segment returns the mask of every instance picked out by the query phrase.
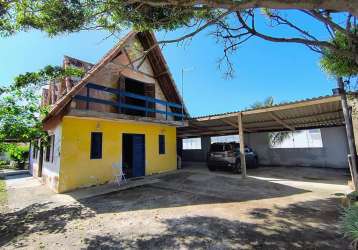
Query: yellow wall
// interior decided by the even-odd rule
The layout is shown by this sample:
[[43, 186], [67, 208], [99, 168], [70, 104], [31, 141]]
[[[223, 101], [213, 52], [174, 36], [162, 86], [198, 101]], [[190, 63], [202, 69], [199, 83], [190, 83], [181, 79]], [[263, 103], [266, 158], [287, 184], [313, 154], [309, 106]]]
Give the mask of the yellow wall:
[[[63, 119], [62, 128], [61, 158], [59, 192], [63, 192], [77, 188], [105, 183], [113, 179], [112, 163], [119, 163], [122, 159], [122, 134], [126, 133], [145, 134], [145, 155], [146, 175], [168, 171], [176, 169], [176, 127], [158, 124], [139, 123], [128, 121], [114, 121], [92, 118], [85, 118], [65, 116]], [[102, 159], [90, 159], [90, 148], [91, 132], [103, 132], [102, 145]], [[165, 154], [159, 156], [159, 140], [158, 138], [160, 134], [165, 135]]]

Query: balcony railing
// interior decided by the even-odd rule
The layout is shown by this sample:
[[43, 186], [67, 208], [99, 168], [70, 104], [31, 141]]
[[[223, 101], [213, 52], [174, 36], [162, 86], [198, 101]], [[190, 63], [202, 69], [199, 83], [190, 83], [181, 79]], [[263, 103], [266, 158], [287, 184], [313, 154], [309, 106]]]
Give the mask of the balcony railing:
[[[165, 101], [150, 97], [136, 94], [129, 92], [123, 91], [118, 89], [107, 87], [92, 83], [88, 83], [86, 86], [87, 90], [86, 96], [82, 95], [75, 95], [74, 99], [86, 102], [86, 108], [89, 109], [89, 103], [95, 103], [109, 105], [121, 109], [141, 111], [145, 112], [145, 116], [148, 116], [149, 113], [157, 113], [165, 115], [165, 119], [167, 120], [169, 115], [170, 116], [179, 118], [183, 120], [185, 116], [183, 113], [174, 112], [170, 111], [171, 107], [179, 110], [183, 110], [183, 106], [179, 104]], [[118, 100], [116, 101], [106, 100], [93, 97], [90, 96], [90, 89], [111, 93], [116, 95]], [[145, 102], [145, 107], [126, 103], [121, 97], [128, 97], [134, 99], [141, 100]], [[163, 105], [165, 108], [165, 110], [159, 110], [155, 108], [156, 106], [155, 104]], [[149, 103], [154, 103], [154, 108], [149, 108]]]

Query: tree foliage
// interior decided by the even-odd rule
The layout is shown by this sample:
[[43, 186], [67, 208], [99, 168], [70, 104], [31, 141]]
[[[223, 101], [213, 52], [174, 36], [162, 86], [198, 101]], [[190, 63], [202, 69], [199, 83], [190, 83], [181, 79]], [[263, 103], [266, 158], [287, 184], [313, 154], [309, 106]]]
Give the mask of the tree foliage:
[[54, 81], [62, 79], [66, 77], [71, 77], [69, 76], [78, 77], [82, 77], [84, 74], [84, 70], [75, 67], [71, 67], [63, 68], [59, 66], [54, 66], [48, 65], [44, 67], [44, 68], [34, 72], [26, 72], [25, 74], [21, 74], [15, 77], [13, 85], [16, 88], [23, 88], [29, 86], [35, 86], [40, 87], [47, 84], [51, 81]]
[[[234, 72], [232, 62], [229, 56], [235, 52], [240, 45], [252, 37], [256, 37], [273, 42], [302, 44], [314, 51], [323, 55], [322, 65], [326, 71], [336, 75], [356, 70], [355, 68], [358, 63], [358, 37], [356, 32], [352, 32], [352, 27], [356, 27], [358, 12], [358, 1], [354, 0], [337, 1], [333, 0], [324, 0], [320, 1], [312, 0], [299, 1], [285, 0], [255, 0], [251, 1], [235, 0], [178, 1], [166, 0], [145, 1], [141, 0], [19, 0], [0, 0], [0, 35], [5, 36], [33, 28], [47, 32], [50, 36], [83, 30], [102, 29], [115, 33], [128, 28], [133, 28], [139, 31], [148, 30], [173, 30], [186, 27], [189, 33], [179, 38], [166, 41], [161, 41], [157, 44], [183, 41], [210, 27], [214, 27], [215, 31], [210, 30], [211, 34], [223, 44], [224, 57], [219, 60], [226, 70], [227, 76], [232, 77]], [[331, 39], [324, 39], [303, 28], [301, 24], [286, 16], [287, 10], [295, 10], [322, 24], [322, 30], [326, 30]], [[259, 30], [257, 22], [259, 14], [267, 16], [269, 20], [268, 26], [272, 29], [284, 27], [287, 31], [285, 36], [279, 37], [273, 36], [271, 32], [266, 33]], [[337, 15], [343, 16], [343, 20], [335, 20]], [[346, 43], [341, 35], [346, 35], [348, 43]], [[25, 77], [33, 77], [29, 75]]]
[[40, 118], [46, 112], [46, 108], [42, 108], [40, 107], [38, 91], [32, 87], [27, 87], [25, 88], [10, 88], [8, 89], [0, 95], [0, 143], [10, 141], [28, 142], [35, 138], [45, 137], [45, 135], [42, 130], [42, 126]]
[[25, 163], [27, 160], [29, 156], [29, 145], [23, 145], [15, 143], [4, 143], [0, 144], [0, 152], [5, 152], [9, 155], [10, 159], [16, 163], [16, 167], [19, 168], [23, 168]]
[[250, 108], [254, 109], [270, 107], [274, 106], [274, 99], [271, 95], [270, 97], [268, 97], [263, 101], [262, 102], [258, 101], [254, 103], [251, 106], [250, 104]]
[[[349, 77], [358, 75], [358, 62], [352, 59], [339, 54], [334, 51], [328, 49], [324, 49], [324, 52], [320, 62], [321, 67], [330, 75], [337, 76], [345, 77]], [[354, 40], [351, 42], [356, 44], [355, 45], [351, 45], [349, 40], [347, 34], [339, 31], [336, 31], [334, 39], [331, 40], [336, 46], [343, 50], [348, 50], [350, 46], [354, 46], [358, 49], [358, 40]], [[357, 34], [358, 26], [351, 32]]]
[[[282, 131], [278, 132], [272, 132], [268, 133], [268, 140], [271, 146], [272, 145], [273, 146], [283, 142], [285, 140], [290, 137], [292, 132], [290, 131]], [[250, 104], [250, 108], [254, 109], [265, 108], [271, 107], [275, 105], [274, 98], [271, 96], [262, 101], [263, 102], [258, 101], [251, 105]]]

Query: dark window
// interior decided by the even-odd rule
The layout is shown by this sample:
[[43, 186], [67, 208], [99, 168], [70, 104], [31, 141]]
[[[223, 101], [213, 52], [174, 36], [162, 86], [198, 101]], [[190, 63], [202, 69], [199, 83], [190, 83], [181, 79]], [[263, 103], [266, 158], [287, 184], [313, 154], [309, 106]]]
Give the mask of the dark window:
[[46, 153], [45, 157], [45, 161], [48, 162], [50, 161], [50, 155], [51, 149], [50, 145], [47, 145], [46, 148], [45, 155]]
[[33, 159], [36, 159], [37, 157], [37, 151], [36, 153], [37, 149], [37, 141], [34, 141], [32, 145], [32, 155]]
[[56, 136], [52, 135], [50, 136], [49, 137], [49, 142], [47, 146], [46, 147], [45, 156], [45, 160], [46, 162], [50, 162], [50, 159], [52, 163], [53, 162], [54, 154], [54, 141], [55, 137]]
[[100, 132], [92, 132], [91, 135], [91, 148], [90, 159], [101, 159], [102, 157], [102, 133]]
[[165, 136], [163, 135], [159, 135], [159, 154], [165, 154]]
[[55, 139], [55, 135], [51, 136], [51, 162], [55, 161], [54, 160], [54, 151]]
[[230, 144], [214, 143], [215, 144], [211, 144], [210, 151], [213, 152], [223, 152], [232, 150], [232, 146]]

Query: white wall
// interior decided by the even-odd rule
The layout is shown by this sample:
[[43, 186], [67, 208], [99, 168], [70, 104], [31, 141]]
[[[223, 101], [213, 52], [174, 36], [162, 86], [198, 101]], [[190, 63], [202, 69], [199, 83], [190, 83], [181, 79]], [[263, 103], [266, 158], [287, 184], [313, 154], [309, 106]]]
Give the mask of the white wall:
[[[268, 141], [267, 133], [245, 133], [245, 144], [249, 146], [257, 153], [260, 165], [293, 166], [308, 166], [317, 167], [340, 168], [348, 168], [347, 156], [348, 152], [348, 148], [345, 127], [340, 127], [322, 128], [321, 133], [323, 148], [271, 148]], [[202, 146], [201, 150], [183, 150], [182, 155], [182, 161], [196, 161], [205, 162], [207, 154], [209, 150], [210, 142], [210, 137], [202, 137]]]
[[258, 155], [260, 165], [284, 165], [288, 166], [292, 165], [301, 166], [330, 167], [328, 168], [348, 168], [347, 156], [348, 152], [347, 139], [344, 127], [333, 127], [329, 128], [322, 128], [321, 133], [323, 148], [272, 148], [269, 146], [267, 133], [248, 133], [246, 139], [246, 144], [250, 146]]
[[61, 141], [62, 137], [62, 129], [61, 125], [58, 125], [53, 131], [49, 131], [50, 136], [51, 135], [55, 135], [55, 138], [53, 154], [53, 162], [51, 162], [52, 156], [52, 150], [50, 156], [50, 161], [46, 162], [46, 149], [44, 149], [43, 156], [42, 177], [43, 181], [51, 188], [55, 190], [57, 189], [58, 183], [59, 181], [60, 163]]

